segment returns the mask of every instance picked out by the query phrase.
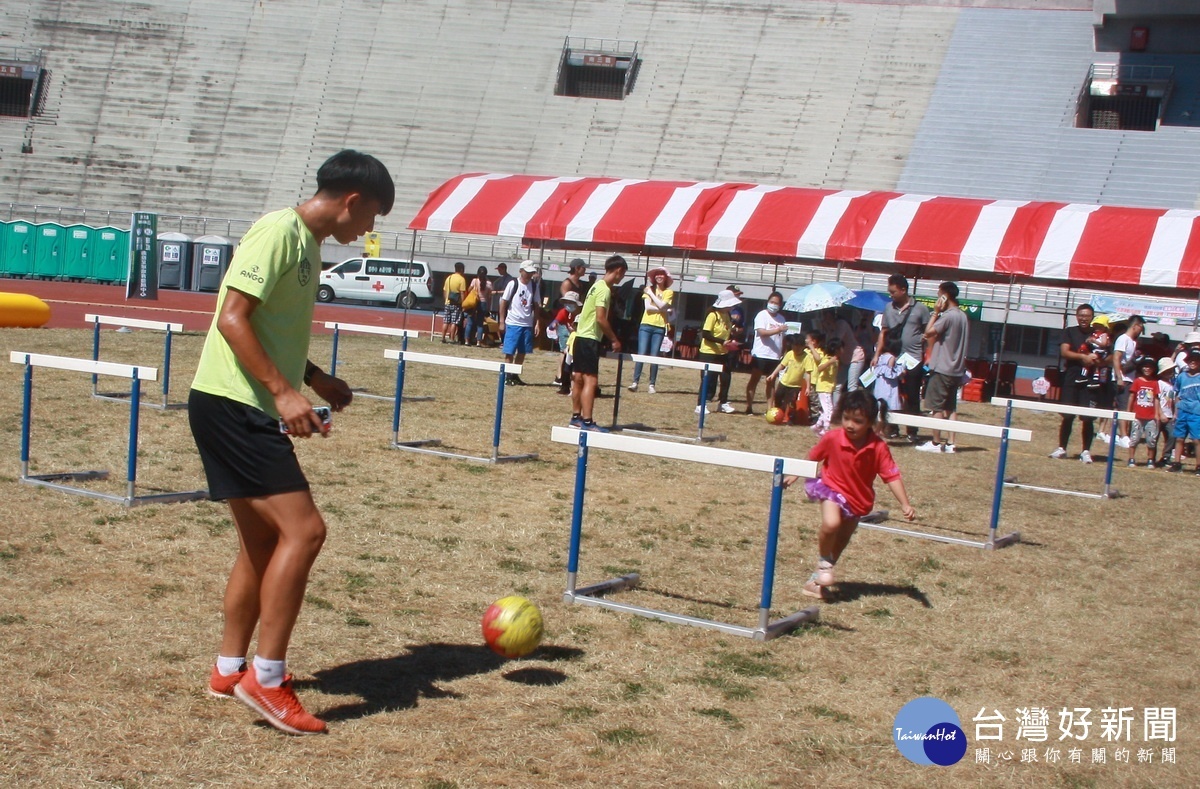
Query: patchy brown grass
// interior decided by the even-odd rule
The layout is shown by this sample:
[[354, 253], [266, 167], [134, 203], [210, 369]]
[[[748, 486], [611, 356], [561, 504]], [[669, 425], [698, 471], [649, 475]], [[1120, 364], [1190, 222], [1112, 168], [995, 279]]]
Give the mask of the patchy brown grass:
[[[570, 404], [550, 387], [555, 357], [538, 353], [523, 376], [536, 386], [507, 389], [503, 453], [540, 452], [540, 461], [492, 466], [389, 450], [392, 404], [364, 399], [336, 418], [333, 438], [303, 442], [298, 449], [330, 526], [330, 538], [316, 566], [290, 657], [308, 707], [331, 721], [331, 736], [295, 741], [263, 726], [241, 704], [211, 700], [203, 691], [220, 629], [220, 598], [236, 541], [226, 508], [209, 502], [131, 509], [18, 484], [21, 367], [0, 367], [1, 483], [8, 515], [0, 526], [0, 683], [0, 771], [8, 785], [359, 785], [427, 787], [613, 785], [712, 786], [1192, 786], [1200, 782], [1193, 725], [1199, 714], [1194, 651], [1198, 605], [1197, 478], [1120, 467], [1115, 482], [1130, 497], [1108, 501], [1006, 491], [1001, 529], [1022, 531], [1026, 542], [994, 553], [862, 531], [840, 565], [841, 595], [822, 609], [820, 623], [767, 644], [561, 602], [574, 475], [574, 449], [549, 443], [549, 426], [567, 422]], [[769, 488], [766, 475], [594, 451], [590, 467], [581, 583], [636, 569], [645, 585], [620, 599], [687, 614], [755, 625]], [[122, 494], [128, 407], [91, 398], [88, 376], [46, 370], [35, 375], [34, 473], [107, 467], [117, 479], [95, 485]], [[995, 441], [962, 439], [960, 455], [931, 457], [896, 448], [922, 528], [985, 534], [996, 458]], [[402, 438], [438, 437], [464, 453], [489, 455], [495, 390], [491, 375], [414, 365], [405, 391], [437, 398], [405, 405]], [[962, 763], [947, 769], [909, 765], [891, 744], [892, 720], [902, 704], [924, 694], [953, 704], [973, 740], [975, 713], [999, 709], [1005, 716], [1005, 766], [975, 764], [974, 741]], [[1061, 707], [1135, 707], [1133, 753], [1142, 745], [1141, 708], [1176, 706], [1179, 720], [1176, 765], [1151, 764], [1117, 764], [1095, 726], [1078, 765], [1070, 765], [1055, 725]], [[140, 489], [191, 489], [202, 482], [183, 411], [142, 410]], [[527, 595], [541, 606], [548, 627], [544, 647], [527, 660], [503, 663], [480, 644], [479, 619], [490, 600], [512, 592]], [[793, 491], [786, 498], [774, 603], [777, 616], [809, 604], [798, 592], [813, 560], [816, 510]], [[1051, 415], [1021, 414], [1018, 423], [1035, 431], [1033, 445], [1013, 444], [1010, 472], [1045, 484], [1099, 491], [1103, 467], [1047, 459], [1058, 421]], [[663, 369], [659, 395], [624, 395], [621, 416], [684, 434], [694, 431], [692, 376]], [[710, 430], [728, 435], [721, 446], [802, 457], [814, 441], [807, 429], [771, 427], [761, 418], [712, 415]], [[381, 357], [387, 339], [343, 337], [341, 373], [356, 386], [389, 393], [395, 368]], [[1061, 764], [1020, 764], [1013, 708], [1033, 705], [1051, 709], [1051, 744], [1063, 748]], [[88, 331], [3, 331], [5, 349], [90, 356]], [[105, 335], [106, 359], [158, 365], [162, 339], [142, 333]], [[191, 334], [176, 341], [174, 400], [183, 400], [202, 338]], [[999, 409], [971, 404], [964, 417], [998, 423]], [[328, 360], [329, 337], [317, 337], [311, 356]], [[456, 348], [419, 342], [414, 349], [465, 354]], [[1109, 764], [1090, 764], [1091, 749], [1104, 746]]]

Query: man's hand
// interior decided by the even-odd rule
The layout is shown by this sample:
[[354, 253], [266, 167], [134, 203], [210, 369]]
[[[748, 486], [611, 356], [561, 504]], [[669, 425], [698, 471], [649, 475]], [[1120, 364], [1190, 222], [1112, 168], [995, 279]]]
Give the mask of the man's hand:
[[320, 419], [313, 409], [312, 405], [304, 395], [295, 389], [289, 388], [275, 397], [275, 404], [281, 419], [287, 426], [290, 435], [295, 438], [309, 438], [315, 433], [322, 432], [323, 426]]
[[318, 370], [312, 376], [310, 385], [314, 392], [324, 400], [329, 403], [333, 411], [340, 412], [352, 402], [353, 394], [346, 382], [323, 371]]

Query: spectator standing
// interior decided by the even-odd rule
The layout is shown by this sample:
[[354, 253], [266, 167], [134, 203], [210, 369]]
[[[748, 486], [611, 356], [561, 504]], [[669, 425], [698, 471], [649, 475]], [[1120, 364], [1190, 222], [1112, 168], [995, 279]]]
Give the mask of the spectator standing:
[[492, 290], [489, 284], [486, 267], [480, 266], [477, 270], [476, 276], [471, 282], [464, 300], [464, 310], [466, 314], [465, 337], [467, 346], [476, 346], [481, 342], [485, 332], [485, 320], [487, 316]]
[[[938, 289], [939, 296], [925, 330], [925, 339], [933, 345], [929, 362], [930, 376], [926, 386], [925, 408], [935, 417], [954, 421], [957, 416], [957, 394], [965, 371], [969, 336], [968, 318], [958, 303], [959, 288], [955, 282], [943, 282]], [[951, 431], [945, 443], [941, 443], [941, 431], [934, 429], [932, 439], [916, 448], [923, 451], [955, 453], [955, 435]]]
[[[1173, 472], [1182, 472], [1182, 462], [1185, 442], [1191, 441], [1194, 449], [1196, 440], [1200, 438], [1200, 350], [1190, 350], [1186, 358], [1187, 368], [1176, 376], [1175, 388], [1177, 393], [1176, 406], [1175, 439], [1174, 460], [1167, 469]], [[1196, 452], [1196, 473], [1200, 476], [1200, 452]]]
[[[697, 360], [720, 366], [719, 372], [710, 368], [705, 380], [706, 397], [712, 399], [715, 395], [719, 398], [720, 410], [724, 413], [734, 413], [736, 409], [728, 402], [731, 374], [730, 354], [737, 348], [737, 341], [732, 338], [733, 326], [730, 315], [731, 309], [741, 304], [741, 300], [730, 290], [723, 290], [719, 294], [707, 314], [702, 328], [700, 345]], [[707, 404], [699, 397], [695, 413], [708, 412]]]
[[576, 318], [581, 305], [578, 293], [574, 291], [569, 291], [560, 298], [561, 307], [551, 323], [547, 328], [548, 332], [553, 331], [562, 357], [560, 361], [559, 374], [555, 381], [559, 386], [558, 394], [569, 395], [571, 391], [571, 370], [569, 348], [571, 335], [576, 331]]
[[[522, 365], [526, 355], [533, 350], [533, 342], [538, 330], [541, 314], [540, 270], [532, 260], [524, 260], [520, 266], [518, 278], [508, 284], [501, 298], [499, 323], [503, 339], [504, 361]], [[506, 385], [527, 385], [517, 374], [506, 374]]]
[[[903, 369], [899, 362], [898, 357], [901, 351], [901, 344], [899, 338], [891, 338], [887, 343], [874, 368], [875, 378], [873, 382], [873, 394], [876, 399], [886, 403], [889, 411], [898, 410], [901, 402], [900, 391], [900, 380]], [[895, 431], [895, 427], [890, 427], [888, 432]], [[896, 437], [896, 434], [890, 434], [889, 437]]]
[[[1060, 403], [1092, 408], [1106, 407], [1110, 404], [1101, 402], [1101, 388], [1098, 381], [1096, 386], [1090, 385], [1101, 361], [1100, 349], [1090, 342], [1093, 336], [1093, 323], [1096, 317], [1093, 307], [1089, 304], [1082, 304], [1076, 308], [1077, 325], [1063, 330], [1059, 345], [1061, 358], [1065, 363], [1062, 384], [1060, 388]], [[1082, 438], [1080, 461], [1084, 463], [1092, 463], [1090, 449], [1095, 437], [1095, 417], [1080, 417]], [[1063, 413], [1060, 423], [1058, 447], [1049, 456], [1058, 459], [1066, 457], [1075, 415]]]
[[838, 316], [837, 311], [833, 309], [826, 309], [819, 313], [820, 327], [827, 340], [836, 338], [839, 342], [837, 373], [833, 398], [833, 405], [847, 389], [850, 365], [857, 346], [857, 340], [854, 330], [848, 321]]
[[629, 266], [621, 255], [614, 255], [606, 260], [604, 277], [594, 282], [589, 288], [576, 325], [575, 339], [570, 348], [572, 360], [572, 388], [571, 392], [573, 409], [570, 426], [592, 431], [608, 432], [593, 421], [593, 410], [598, 384], [598, 371], [602, 337], [608, 337], [615, 353], [621, 353], [621, 344], [611, 324], [610, 313], [613, 303], [613, 289], [626, 275]]
[[[647, 282], [643, 290], [644, 309], [638, 332], [638, 355], [658, 356], [669, 324], [674, 302], [673, 279], [666, 268], [660, 267], [647, 272]], [[644, 363], [639, 361], [634, 364], [633, 379], [628, 389], [635, 393], [638, 389]], [[648, 394], [655, 394], [658, 365], [650, 365]]]
[[[1112, 350], [1113, 377], [1115, 384], [1115, 407], [1119, 410], [1127, 410], [1129, 403], [1129, 391], [1138, 369], [1138, 341], [1144, 330], [1144, 319], [1137, 314], [1129, 319], [1128, 327], [1114, 339]], [[1126, 448], [1130, 447], [1129, 423], [1119, 420], [1115, 430], [1119, 447]], [[1099, 437], [1106, 442], [1110, 440], [1110, 436], [1102, 430]]]
[[459, 341], [461, 327], [463, 316], [461, 305], [467, 286], [464, 274], [466, 265], [460, 261], [454, 264], [454, 271], [446, 279], [443, 286], [445, 308], [444, 306], [442, 343]]
[[771, 374], [779, 365], [783, 355], [784, 338], [787, 330], [787, 321], [782, 312], [783, 296], [778, 292], [772, 292], [768, 297], [766, 307], [756, 315], [753, 323], [752, 364], [749, 381], [746, 388], [746, 414], [753, 414], [752, 406], [760, 377], [767, 373], [766, 392], [766, 400], [768, 404], [773, 402], [773, 391], [777, 376]]
[[877, 335], [872, 322], [872, 313], [865, 310], [859, 310], [858, 326], [854, 328], [855, 346], [851, 358], [846, 378], [846, 387], [848, 392], [863, 387], [860, 379], [862, 374], [869, 368], [869, 355], [873, 355], [877, 340]]
[[[888, 337], [895, 337], [901, 341], [901, 354], [916, 363], [911, 365], [905, 363], [900, 383], [903, 413], [919, 415], [921, 411], [921, 393], [925, 370], [923, 366], [925, 342], [924, 332], [930, 317], [929, 308], [910, 297], [908, 280], [902, 275], [894, 274], [889, 277], [887, 289], [892, 300], [882, 313], [882, 329], [877, 340], [871, 366], [876, 365]], [[906, 431], [907, 440], [915, 442], [918, 428], [908, 427]]]
[[1174, 434], [1175, 408], [1175, 391], [1173, 383], [1176, 372], [1174, 364], [1171, 358], [1165, 357], [1158, 360], [1157, 366], [1159, 383], [1159, 397], [1161, 413], [1160, 430], [1160, 443], [1163, 448], [1162, 455], [1157, 464], [1161, 468], [1165, 468], [1173, 452], [1175, 438]]
[[1145, 443], [1147, 447], [1147, 456], [1146, 467], [1154, 468], [1160, 431], [1159, 426], [1163, 418], [1159, 395], [1161, 383], [1157, 378], [1157, 362], [1151, 357], [1142, 357], [1137, 364], [1139, 374], [1130, 385], [1127, 402], [1131, 408], [1135, 418], [1129, 433], [1129, 448], [1128, 467], [1136, 466], [1136, 453], [1139, 443]]

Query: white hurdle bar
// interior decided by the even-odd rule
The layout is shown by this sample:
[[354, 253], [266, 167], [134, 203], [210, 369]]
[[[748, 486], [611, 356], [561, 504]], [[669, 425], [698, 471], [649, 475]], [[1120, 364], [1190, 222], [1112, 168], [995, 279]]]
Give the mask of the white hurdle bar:
[[[333, 330], [332, 349], [329, 374], [336, 377], [339, 354], [339, 340], [342, 332], [389, 336], [402, 338], [402, 345], [401, 350], [407, 350], [409, 338], [419, 338], [419, 331], [376, 326], [330, 321], [324, 323], [324, 328]], [[359, 397], [384, 400], [393, 400], [395, 395], [380, 395], [361, 390], [354, 390], [354, 396]], [[432, 396], [411, 396], [409, 396], [409, 402], [434, 400]]]
[[1112, 480], [1117, 443], [1115, 439], [1115, 422], [1120, 421], [1131, 421], [1135, 418], [1132, 412], [1113, 409], [1092, 408], [1052, 402], [1020, 400], [1009, 398], [993, 397], [990, 404], [1005, 407], [1005, 425], [1011, 424], [1013, 409], [1019, 409], [1071, 415], [1089, 418], [1108, 418], [1114, 421], [1113, 438], [1109, 444], [1109, 449], [1105, 465], [1105, 475], [1101, 493], [1092, 493], [1018, 483], [1015, 477], [1005, 479], [1004, 484], [1009, 487], [1088, 498], [1117, 498], [1122, 494], [1112, 486]]
[[[186, 403], [169, 404], [170, 372], [173, 334], [184, 332], [184, 326], [180, 323], [152, 321], [118, 316], [109, 316], [85, 313], [84, 320], [93, 324], [93, 361], [100, 361], [101, 325], [113, 325], [122, 327], [146, 329], [165, 332], [164, 354], [162, 368], [162, 404], [143, 400], [142, 406], [165, 409], [172, 408], [186, 408]], [[122, 393], [102, 393], [98, 391], [98, 375], [92, 375], [92, 394], [95, 398], [124, 402], [128, 397]]]
[[[649, 439], [554, 426], [551, 437], [554, 442], [578, 446], [566, 589], [563, 595], [564, 602], [589, 605], [679, 624], [705, 628], [762, 641], [774, 638], [819, 617], [819, 608], [815, 606], [801, 610], [781, 619], [771, 621], [770, 616], [783, 488], [783, 475], [790, 474], [811, 478], [817, 474], [817, 465], [811, 461], [701, 446], [677, 444]], [[772, 477], [771, 499], [765, 550], [758, 626], [749, 627], [641, 607], [605, 599], [604, 594], [632, 588], [640, 582], [640, 574], [633, 573], [581, 588], [576, 588], [589, 448], [601, 449], [770, 473]]]
[[941, 431], [1000, 439], [1000, 450], [997, 463], [991, 513], [987, 539], [983, 541], [972, 540], [884, 525], [878, 522], [887, 518], [888, 512], [884, 510], [869, 514], [860, 521], [860, 527], [906, 536], [990, 550], [1004, 547], [1020, 540], [1020, 532], [1014, 532], [1001, 536], [997, 536], [1009, 440], [1030, 442], [1033, 434], [1028, 430], [1010, 427], [951, 420], [892, 412], [888, 414], [888, 422], [893, 425], [934, 429]]
[[[138, 426], [141, 382], [158, 380], [158, 370], [154, 368], [15, 351], [10, 353], [10, 362], [25, 365], [21, 443], [21, 464], [20, 481], [65, 492], [119, 503], [129, 507], [143, 504], [181, 502], [209, 498], [208, 490], [156, 494], [136, 496]], [[126, 496], [119, 496], [63, 484], [62, 480], [82, 480], [107, 479], [109, 471], [64, 472], [40, 475], [29, 475], [33, 370], [35, 366], [131, 379], [129, 439], [127, 459]]]
[[[499, 452], [506, 374], [520, 375], [521, 365], [509, 363], [390, 349], [384, 349], [385, 358], [397, 360], [396, 386], [394, 399], [392, 448], [480, 462], [498, 463], [538, 458], [537, 453], [501, 456]], [[494, 372], [498, 373], [491, 457], [482, 457], [429, 448], [442, 444], [441, 439], [429, 439], [400, 441], [401, 416], [406, 369], [409, 362]]]
[[701, 378], [700, 385], [701, 404], [707, 404], [707, 377], [708, 371], [722, 367], [713, 363], [637, 354], [618, 354], [617, 361], [616, 391], [614, 397], [611, 430], [649, 435], [662, 439], [691, 442], [719, 441], [725, 439], [724, 435], [704, 435], [706, 409], [702, 408], [698, 416], [697, 432], [696, 436], [679, 436], [661, 433], [643, 424], [618, 425], [618, 416], [622, 392], [622, 377], [623, 363], [626, 359], [644, 364], [652, 364], [660, 366], [699, 370]]

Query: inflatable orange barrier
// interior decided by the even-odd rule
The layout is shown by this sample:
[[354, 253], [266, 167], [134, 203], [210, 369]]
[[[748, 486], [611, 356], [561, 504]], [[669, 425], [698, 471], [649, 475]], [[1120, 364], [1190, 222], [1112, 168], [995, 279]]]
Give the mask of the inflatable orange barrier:
[[28, 294], [0, 293], [0, 327], [39, 327], [45, 324], [50, 318], [50, 308], [48, 304], [39, 298]]

